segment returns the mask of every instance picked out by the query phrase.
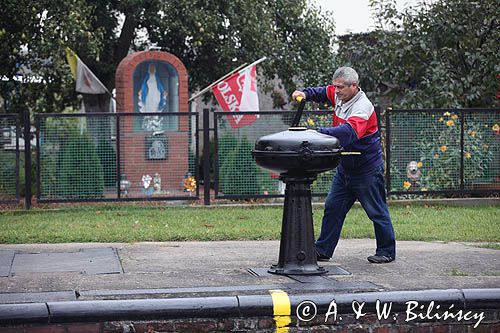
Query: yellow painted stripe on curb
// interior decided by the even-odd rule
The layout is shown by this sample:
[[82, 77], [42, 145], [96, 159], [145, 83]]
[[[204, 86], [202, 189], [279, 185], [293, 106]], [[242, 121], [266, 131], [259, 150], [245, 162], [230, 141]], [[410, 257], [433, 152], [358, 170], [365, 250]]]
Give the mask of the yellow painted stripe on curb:
[[273, 309], [274, 319], [276, 326], [276, 333], [287, 333], [289, 330], [289, 326], [291, 323], [291, 317], [290, 319], [291, 311], [291, 305], [289, 297], [287, 293], [281, 290], [269, 290], [272, 297], [273, 305]]

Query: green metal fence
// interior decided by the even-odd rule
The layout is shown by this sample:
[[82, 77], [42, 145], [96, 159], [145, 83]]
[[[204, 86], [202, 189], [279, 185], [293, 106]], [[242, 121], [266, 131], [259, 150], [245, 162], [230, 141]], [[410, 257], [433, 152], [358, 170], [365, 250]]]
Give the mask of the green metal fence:
[[[198, 200], [200, 185], [204, 186], [204, 202], [209, 205], [212, 198], [238, 199], [283, 197], [285, 187], [278, 175], [257, 166], [251, 154], [255, 141], [262, 136], [286, 130], [291, 122], [295, 111], [232, 112], [207, 112], [203, 131], [198, 130], [198, 113], [128, 113], [36, 114], [36, 164], [27, 163], [27, 171], [20, 172], [20, 158], [25, 142], [20, 139], [19, 115], [0, 115], [0, 203], [18, 202], [23, 194], [20, 184], [25, 184], [23, 175], [29, 175], [36, 170], [36, 197], [38, 202], [132, 200]], [[424, 110], [390, 110], [385, 113], [385, 123], [381, 127], [386, 164], [386, 183], [389, 195], [459, 195], [471, 193], [483, 195], [500, 193], [500, 111], [493, 109], [428, 109]], [[331, 124], [331, 111], [305, 111], [300, 124], [309, 128], [326, 127]], [[318, 175], [312, 186], [313, 196], [325, 196], [329, 190], [335, 170]], [[199, 163], [199, 134], [203, 132], [204, 164]], [[235, 126], [242, 115], [257, 119], [242, 126]], [[27, 177], [25, 189], [28, 194], [26, 205], [29, 209], [31, 188]], [[27, 114], [25, 120], [28, 137], [31, 126]], [[203, 178], [197, 173], [203, 169]], [[212, 116], [214, 127], [209, 126]]]
[[20, 181], [19, 176], [20, 154], [19, 139], [20, 135], [19, 116], [16, 114], [1, 114], [0, 117], [0, 203], [7, 203], [18, 202], [20, 197]]
[[[262, 111], [260, 112], [233, 112], [229, 115], [225, 112], [214, 112], [215, 124], [215, 177], [215, 188], [216, 198], [275, 197], [284, 196], [285, 185], [279, 179], [279, 175], [263, 169], [257, 166], [251, 154], [255, 141], [261, 136], [287, 130], [295, 112], [291, 111]], [[305, 111], [300, 125], [315, 128], [332, 124], [331, 112], [325, 111]], [[312, 186], [313, 195], [325, 195], [329, 190], [334, 171], [320, 174]], [[256, 121], [241, 127], [233, 125], [237, 122], [230, 121], [228, 117], [240, 118], [244, 116], [257, 116]]]
[[[38, 175], [37, 198], [39, 202], [64, 201], [151, 200], [195, 199], [198, 195], [196, 180], [197, 144], [195, 137], [197, 125], [197, 115], [188, 113], [136, 114], [132, 113], [112, 114], [90, 114], [37, 114], [37, 153]], [[161, 125], [165, 124], [176, 124], [175, 130]], [[147, 124], [146, 128], [138, 125]]]
[[500, 191], [500, 168], [499, 164], [500, 150], [500, 111], [490, 109], [465, 109], [443, 110], [431, 109], [427, 110], [392, 110], [386, 113], [386, 143], [389, 148], [386, 154], [389, 167], [387, 178], [389, 194], [420, 193], [443, 193], [496, 192]]

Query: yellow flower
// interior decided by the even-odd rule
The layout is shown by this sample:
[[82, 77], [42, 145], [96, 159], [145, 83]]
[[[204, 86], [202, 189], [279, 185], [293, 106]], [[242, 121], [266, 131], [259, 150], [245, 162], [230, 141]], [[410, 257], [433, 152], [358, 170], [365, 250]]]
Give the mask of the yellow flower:
[[439, 119], [439, 122], [443, 122], [444, 120], [443, 116], [442, 118], [441, 116]]
[[407, 190], [411, 187], [411, 183], [407, 181], [406, 180], [403, 184], [403, 188], [406, 190]]
[[188, 176], [184, 181], [184, 187], [187, 192], [194, 192], [196, 189], [196, 180], [193, 178], [195, 177]]
[[425, 191], [423, 192], [428, 191], [428, 189], [424, 187], [420, 189], [422, 190], [420, 191]]
[[446, 152], [447, 148], [444, 144], [443, 147], [442, 145], [440, 149], [441, 151], [442, 152]]
[[451, 115], [450, 112], [446, 111], [448, 112], [446, 112], [442, 115], [446, 116], [450, 116]]
[[314, 126], [314, 122], [311, 118], [307, 118], [307, 124], [310, 126]]
[[471, 131], [470, 130], [469, 135], [474, 138], [476, 136], [477, 132], [475, 131]]
[[435, 153], [437, 154], [434, 154], [434, 158], [437, 158], [435, 159], [439, 158], [439, 154]]
[[419, 168], [422, 168], [423, 164], [423, 163], [419, 161], [417, 164], [418, 169]]
[[446, 123], [446, 125], [450, 127], [454, 126], [454, 121], [452, 120], [448, 120]]
[[451, 119], [455, 120], [458, 119], [458, 115], [454, 114], [451, 116]]
[[468, 152], [466, 152], [464, 156], [466, 157], [464, 158], [470, 159], [471, 158], [471, 154]]

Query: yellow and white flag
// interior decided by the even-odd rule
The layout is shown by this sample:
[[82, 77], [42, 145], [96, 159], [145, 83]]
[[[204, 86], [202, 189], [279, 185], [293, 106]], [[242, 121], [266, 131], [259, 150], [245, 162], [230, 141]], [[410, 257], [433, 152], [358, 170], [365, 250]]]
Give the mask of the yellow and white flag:
[[88, 67], [81, 60], [74, 51], [67, 47], [66, 50], [66, 55], [72, 74], [76, 81], [76, 85], [75, 90], [82, 93], [89, 94], [100, 94], [109, 93], [108, 89], [104, 85]]

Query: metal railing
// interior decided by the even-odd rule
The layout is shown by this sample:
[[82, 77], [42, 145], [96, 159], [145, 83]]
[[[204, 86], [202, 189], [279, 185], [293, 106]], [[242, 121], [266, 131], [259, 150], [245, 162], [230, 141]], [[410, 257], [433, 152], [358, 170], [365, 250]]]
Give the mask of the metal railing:
[[[233, 112], [229, 115], [225, 112], [213, 112], [214, 122], [214, 173], [215, 177], [214, 182], [215, 199], [275, 198], [284, 197], [285, 185], [279, 179], [279, 175], [263, 169], [256, 165], [251, 154], [254, 143], [261, 136], [287, 130], [296, 111], [261, 111], [259, 112]], [[311, 128], [331, 126], [332, 114], [328, 111], [305, 111], [299, 125]], [[329, 190], [334, 171], [320, 174], [312, 186], [312, 196], [325, 196]], [[256, 120], [247, 125], [239, 127], [234, 126], [235, 122], [230, 121], [230, 116], [238, 119], [244, 116], [255, 116]]]
[[199, 198], [199, 190], [196, 184], [198, 157], [198, 141], [197, 136], [198, 118], [196, 113], [93, 113], [71, 114], [40, 114], [36, 115], [37, 141], [37, 184], [36, 197], [38, 202], [164, 200], [194, 200]]
[[396, 195], [409, 194], [427, 195], [432, 194], [462, 194], [479, 193], [484, 194], [500, 192], [500, 111], [493, 109], [435, 109], [413, 110], [393, 110], [389, 109], [386, 113], [386, 135], [387, 185], [388, 193]]
[[20, 124], [19, 115], [15, 114], [0, 114], [0, 204], [6, 204], [17, 203], [20, 199], [20, 133], [21, 129]]
[[[19, 203], [24, 192], [26, 209], [31, 206], [31, 173], [36, 174], [35, 198], [39, 203], [52, 202], [189, 200], [202, 199], [207, 206], [215, 199], [284, 198], [284, 186], [278, 175], [257, 167], [251, 155], [254, 143], [261, 136], [287, 130], [295, 111], [215, 112], [206, 109], [203, 114], [203, 129], [199, 128], [199, 114], [190, 112], [158, 113], [113, 113], [35, 114], [36, 142], [36, 158], [32, 167], [30, 145], [25, 145], [21, 137], [32, 137], [29, 113], [25, 114], [22, 122], [19, 115], [7, 114], [0, 115], [1, 142], [0, 151], [0, 203]], [[386, 184], [388, 194], [397, 196], [416, 195], [481, 195], [500, 194], [500, 111], [495, 109], [448, 109], [396, 110], [388, 109], [379, 121], [386, 160]], [[304, 111], [300, 125], [313, 128], [330, 126], [332, 118], [331, 111]], [[335, 170], [318, 175], [312, 186], [312, 195], [322, 197], [328, 193]], [[255, 120], [242, 126], [234, 126], [242, 116], [249, 116]], [[21, 162], [24, 155], [25, 170], [21, 175]], [[199, 151], [199, 144], [203, 144], [203, 153]], [[21, 127], [25, 129], [22, 136]]]

